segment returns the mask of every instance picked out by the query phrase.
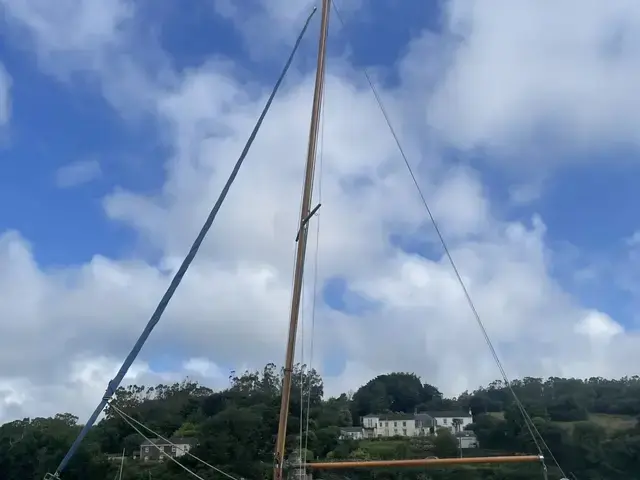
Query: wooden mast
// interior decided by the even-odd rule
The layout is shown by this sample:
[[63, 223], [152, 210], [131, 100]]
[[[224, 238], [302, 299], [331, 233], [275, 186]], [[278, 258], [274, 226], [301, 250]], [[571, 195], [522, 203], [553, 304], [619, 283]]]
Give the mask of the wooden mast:
[[281, 480], [284, 463], [286, 434], [289, 409], [292, 375], [295, 352], [295, 346], [301, 299], [308, 232], [307, 224], [311, 210], [312, 195], [321, 108], [322, 104], [324, 81], [326, 50], [331, 0], [322, 0], [322, 11], [314, 92], [304, 182], [295, 264], [293, 287], [291, 302], [290, 321], [283, 379], [281, 404], [278, 431], [275, 449], [274, 480]]

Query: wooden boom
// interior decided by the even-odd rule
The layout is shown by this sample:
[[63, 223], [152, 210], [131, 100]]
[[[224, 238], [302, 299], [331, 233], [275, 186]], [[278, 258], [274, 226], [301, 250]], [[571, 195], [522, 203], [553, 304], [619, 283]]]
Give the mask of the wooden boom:
[[390, 460], [358, 461], [318, 462], [313, 462], [299, 465], [300, 468], [317, 469], [334, 469], [367, 468], [402, 467], [431, 466], [445, 466], [454, 465], [477, 464], [485, 463], [489, 464], [500, 463], [514, 463], [543, 462], [545, 458], [541, 455], [516, 455], [514, 456], [500, 456], [456, 458], [445, 458]]

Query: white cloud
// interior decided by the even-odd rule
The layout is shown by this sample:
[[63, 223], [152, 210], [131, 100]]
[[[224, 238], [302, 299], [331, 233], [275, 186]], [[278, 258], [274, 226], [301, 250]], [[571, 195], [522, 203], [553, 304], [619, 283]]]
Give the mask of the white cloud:
[[110, 49], [119, 47], [126, 38], [120, 35], [126, 22], [131, 19], [134, 12], [130, 2], [126, 0], [110, 0], [98, 2], [94, 0], [61, 0], [54, 5], [44, 0], [29, 0], [25, 1], [9, 0], [1, 0], [0, 3], [6, 11], [8, 29], [16, 30], [16, 34], [31, 42], [43, 61], [47, 61], [49, 57], [57, 56], [56, 60], [63, 60], [66, 68], [72, 64], [71, 60], [91, 64], [102, 57], [104, 53]]
[[[447, 3], [446, 40], [434, 43], [426, 38], [415, 50], [415, 56], [423, 56], [427, 50], [432, 53], [444, 52], [446, 68], [438, 72], [434, 96], [427, 109], [429, 121], [450, 141], [461, 148], [488, 147], [495, 152], [507, 153], [507, 161], [522, 163], [528, 155], [548, 167], [558, 161], [553, 148], [582, 153], [578, 160], [586, 158], [588, 149], [605, 145], [628, 144], [638, 147], [640, 137], [635, 126], [640, 120], [640, 100], [635, 94], [635, 80], [640, 74], [640, 3], [630, 0], [607, 2], [570, 0], [554, 4], [531, 0], [514, 3], [507, 0], [477, 1], [452, 0]], [[566, 161], [575, 158], [565, 154]]]
[[88, 80], [92, 86], [97, 81], [104, 96], [112, 103], [120, 108], [120, 112], [126, 119], [148, 113], [146, 109], [152, 107], [156, 92], [162, 83], [171, 81], [164, 56], [155, 51], [147, 30], [137, 28], [135, 21], [139, 4], [130, 0], [61, 0], [53, 4], [45, 0], [0, 0], [4, 15], [0, 20], [8, 38], [17, 49], [28, 49], [34, 51], [41, 69], [59, 79], [70, 83], [79, 79]]
[[11, 116], [11, 93], [12, 79], [2, 63], [0, 63], [0, 129], [8, 124], [9, 124]]
[[[212, 61], [182, 74], [173, 73], [171, 83], [153, 82], [143, 66], [123, 50], [117, 54], [117, 65], [130, 65], [129, 75], [117, 81], [100, 66], [101, 89], [122, 114], [138, 109], [153, 113], [171, 150], [163, 188], [153, 196], [119, 189], [103, 200], [109, 218], [126, 224], [163, 255], [157, 266], [138, 258], [119, 260], [97, 256], [84, 265], [51, 271], [40, 268], [26, 240], [13, 231], [0, 239], [0, 333], [0, 418], [67, 410], [86, 415], [103, 393], [104, 385], [139, 333], [216, 198], [263, 105], [270, 86], [246, 93], [246, 86], [224, 62]], [[356, 387], [373, 373], [412, 369], [450, 394], [495, 379], [498, 373], [447, 263], [430, 233], [419, 239], [431, 242], [429, 259], [404, 253], [391, 244], [391, 233], [432, 232], [423, 209], [370, 92], [345, 64], [328, 72], [322, 155], [322, 195], [319, 280], [342, 275], [353, 290], [379, 307], [360, 316], [339, 313], [322, 304], [317, 315], [314, 364], [346, 362], [342, 373], [325, 378], [330, 393]], [[510, 374], [613, 375], [632, 373], [640, 340], [605, 313], [581, 305], [553, 279], [543, 219], [505, 220], [472, 168], [446, 165], [425, 147], [425, 134], [414, 127], [427, 107], [421, 101], [433, 93], [435, 106], [428, 111], [446, 138], [466, 147], [481, 142], [517, 145], [530, 122], [520, 110], [551, 90], [551, 85], [514, 82], [503, 72], [504, 97], [496, 95], [496, 108], [485, 112], [477, 87], [492, 87], [481, 75], [477, 86], [465, 83], [481, 52], [474, 39], [489, 21], [479, 11], [462, 9], [453, 1], [452, 18], [473, 21], [468, 47], [475, 57], [455, 49], [452, 65], [433, 92], [425, 86], [418, 43], [403, 64], [403, 89], [382, 91], [392, 118], [410, 117], [398, 130], [417, 171], [463, 275]], [[228, 369], [282, 361], [288, 317], [293, 255], [312, 91], [312, 77], [299, 73], [282, 90], [196, 262], [141, 355], [139, 370], [129, 381], [197, 375], [216, 385], [226, 385]], [[19, 19], [40, 48], [95, 67], [95, 60], [126, 39], [112, 13], [100, 21], [99, 35], [85, 51], [74, 35], [63, 37], [58, 16], [32, 1]], [[544, 116], [560, 106], [569, 132], [594, 131], [590, 141], [607, 145], [612, 131], [586, 107], [582, 110], [556, 92], [531, 114]], [[177, 366], [168, 372], [152, 372], [153, 359], [171, 352], [182, 352]], [[589, 44], [577, 42], [566, 61], [590, 59]], [[304, 316], [309, 322], [313, 266], [308, 264]], [[607, 97], [605, 112], [631, 115], [627, 105]], [[495, 40], [487, 41], [487, 65], [498, 68]], [[87, 22], [78, 31], [88, 33], [101, 6], [76, 20]], [[449, 114], [439, 106], [453, 91], [461, 95]], [[540, 13], [529, 23], [543, 38], [549, 24], [539, 19]], [[566, 144], [579, 145], [582, 139], [568, 134]], [[316, 237], [312, 234], [309, 257], [313, 258]], [[635, 92], [620, 84], [633, 103]], [[71, 384], [82, 394], [69, 395]], [[518, 12], [504, 8], [513, 20]], [[77, 0], [79, 11], [90, 6]], [[499, 51], [498, 59], [514, 60]]]
[[75, 162], [68, 164], [58, 169], [55, 174], [55, 183], [60, 188], [67, 188], [76, 186], [90, 182], [98, 178], [102, 175], [102, 170], [100, 164], [97, 159], [94, 158]]
[[[250, 0], [241, 3], [230, 0], [214, 0], [212, 3], [214, 11], [223, 18], [229, 20], [236, 28], [244, 38], [246, 50], [257, 60], [263, 60], [283, 51], [282, 48], [291, 44], [314, 6], [318, 7], [315, 25], [319, 24], [321, 1], [311, 0]], [[351, 14], [360, 10], [363, 4], [362, 0], [344, 0], [336, 3], [343, 20], [347, 19]], [[331, 5], [332, 15], [330, 26], [332, 34], [341, 29], [341, 24], [335, 16], [334, 4]], [[316, 47], [315, 37], [308, 36], [307, 42], [314, 51]], [[265, 35], [266, 30], [269, 34]]]

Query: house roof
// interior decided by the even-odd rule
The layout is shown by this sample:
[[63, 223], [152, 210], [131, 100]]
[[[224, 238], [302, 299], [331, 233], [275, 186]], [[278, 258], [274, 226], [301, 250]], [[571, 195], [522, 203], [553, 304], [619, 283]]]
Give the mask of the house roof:
[[400, 412], [395, 413], [391, 412], [392, 413], [374, 414], [369, 414], [362, 417], [362, 419], [367, 418], [375, 418], [386, 421], [393, 420], [414, 420], [414, 415], [412, 414]]
[[363, 428], [361, 427], [341, 427], [340, 430], [341, 432], [354, 433], [359, 432], [363, 432]]
[[472, 416], [468, 412], [460, 411], [439, 411], [435, 412], [427, 412], [427, 414], [434, 418], [471, 418]]
[[144, 441], [139, 445], [144, 446], [149, 446], [153, 445], [160, 446], [168, 446], [173, 444], [176, 445], [193, 445], [196, 443], [196, 439], [187, 437], [170, 437], [169, 442], [163, 441], [165, 440], [158, 438]]
[[381, 420], [388, 421], [394, 421], [401, 420], [405, 421], [407, 420], [411, 420], [415, 419], [413, 414], [401, 413], [391, 413], [389, 414], [384, 414], [379, 416], [380, 421]]
[[412, 420], [417, 420], [425, 423], [431, 421], [436, 418], [469, 418], [473, 417], [467, 412], [461, 411], [436, 411], [432, 412], [424, 412], [412, 414], [406, 413], [369, 414], [362, 417], [363, 418], [376, 418], [383, 421]]
[[427, 425], [432, 426], [434, 420], [432, 416], [428, 414], [424, 413], [419, 413], [414, 415], [416, 421], [420, 422]]

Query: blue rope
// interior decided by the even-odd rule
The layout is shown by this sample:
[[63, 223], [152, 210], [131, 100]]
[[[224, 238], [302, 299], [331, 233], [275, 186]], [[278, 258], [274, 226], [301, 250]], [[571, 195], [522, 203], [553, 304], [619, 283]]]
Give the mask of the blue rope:
[[281, 84], [290, 67], [304, 35], [316, 10], [315, 7], [308, 17], [300, 34], [260, 116], [245, 146], [215, 204], [187, 255], [176, 273], [145, 328], [114, 378], [109, 383], [101, 401], [83, 428], [56, 470], [55, 475], [47, 474], [44, 479], [58, 478], [79, 447], [83, 439], [94, 424], [108, 402], [120, 385], [124, 377], [156, 325], [160, 319], [197, 253], [232, 185], [244, 161]]

